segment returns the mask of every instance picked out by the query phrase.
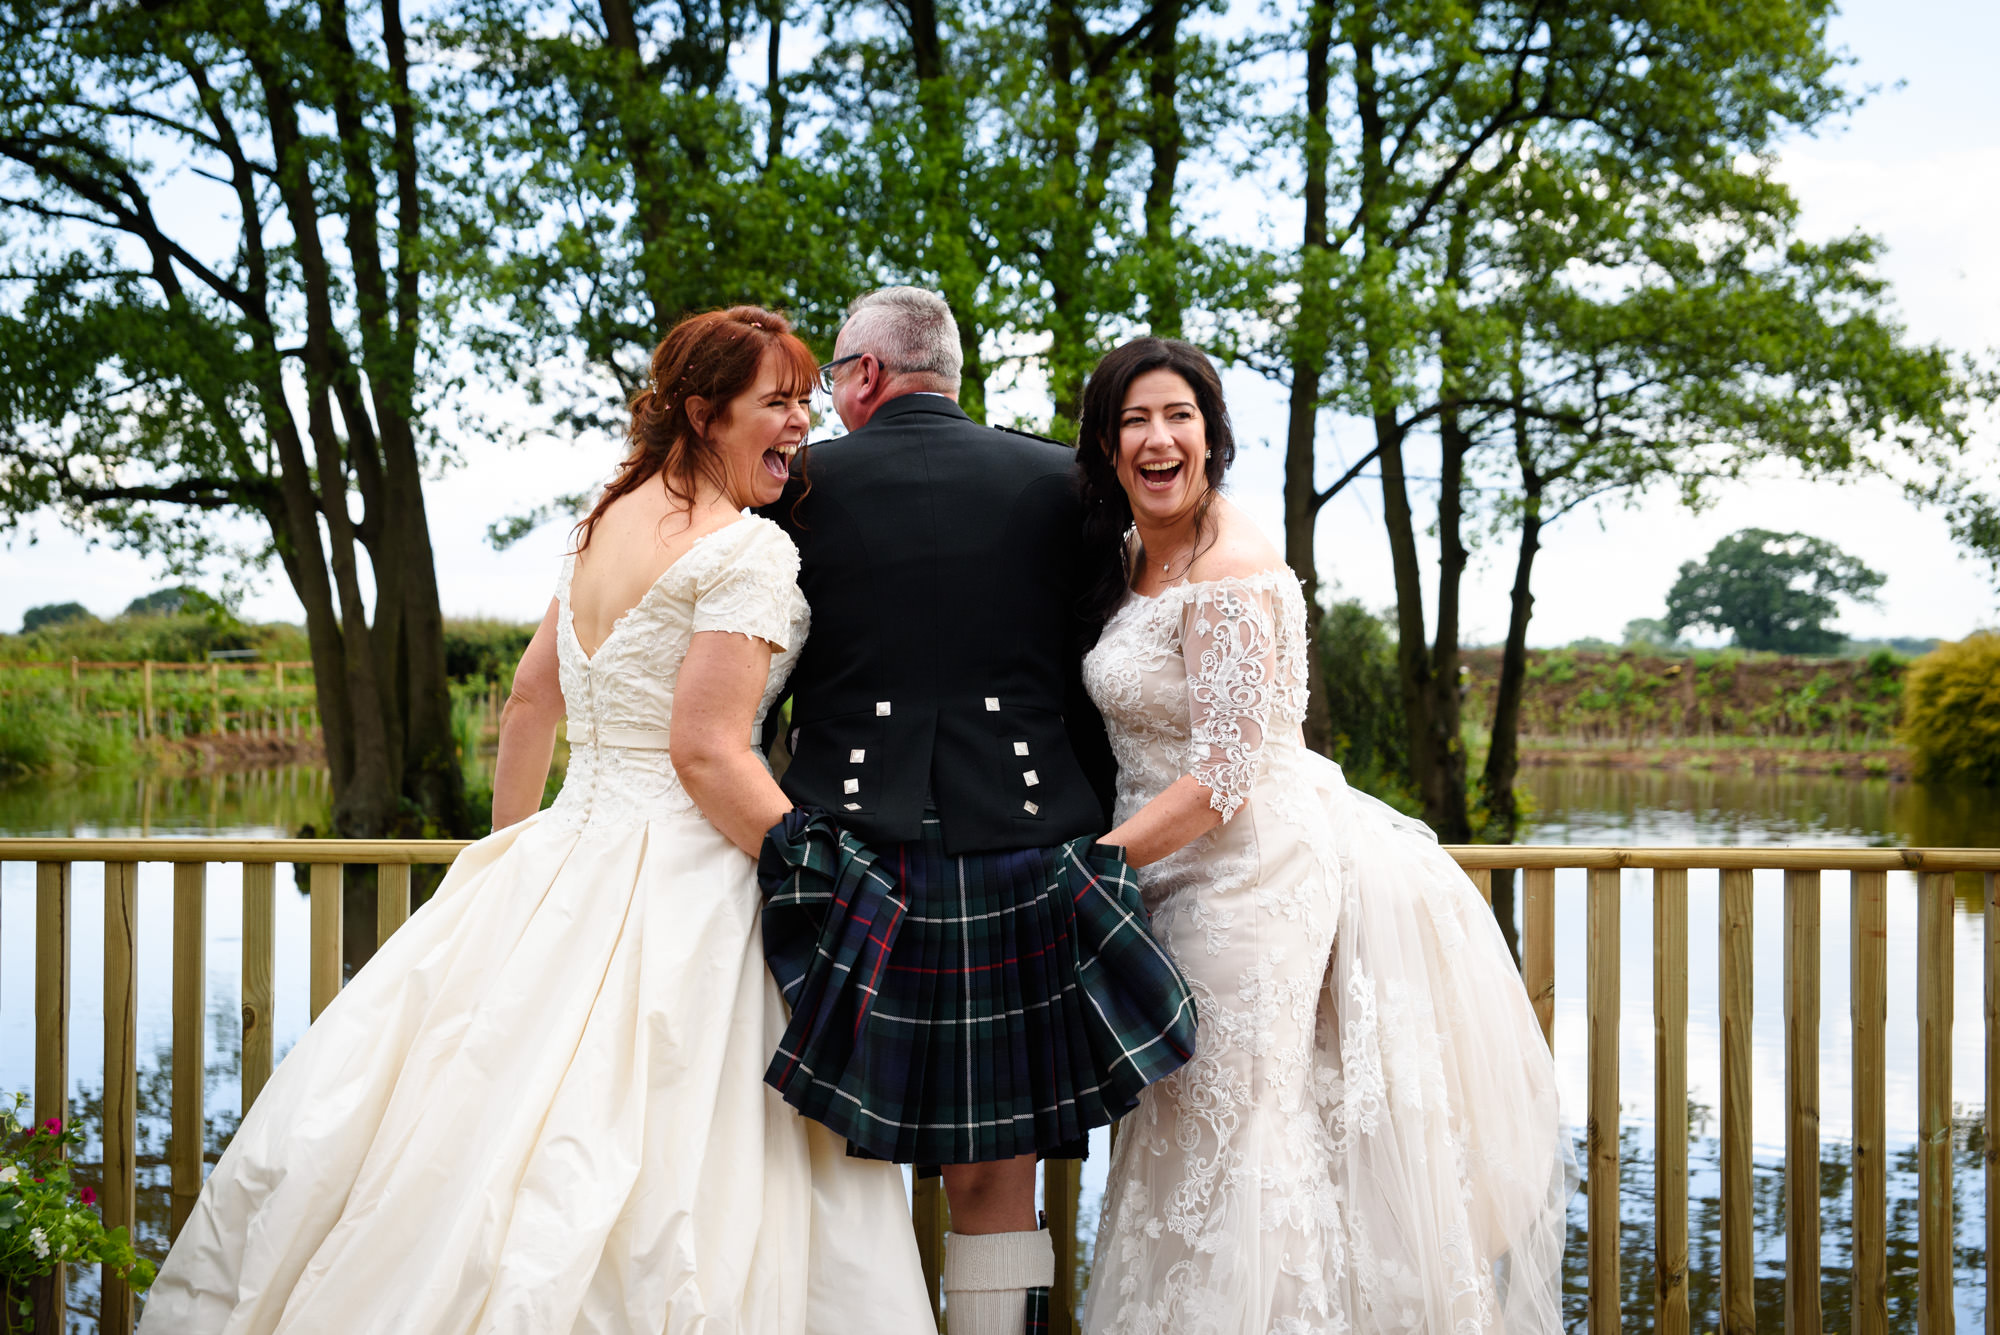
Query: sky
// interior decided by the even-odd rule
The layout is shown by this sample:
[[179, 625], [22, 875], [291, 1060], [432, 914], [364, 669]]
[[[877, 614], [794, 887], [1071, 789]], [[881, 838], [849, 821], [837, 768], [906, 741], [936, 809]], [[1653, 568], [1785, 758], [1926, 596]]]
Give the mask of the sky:
[[[2000, 7], [1987, 0], [1853, 0], [1832, 23], [1832, 44], [1855, 59], [1845, 81], [1872, 92], [1842, 124], [1785, 145], [1777, 169], [1802, 202], [1802, 231], [1814, 241], [1860, 229], [1883, 237], [1888, 248], [1882, 267], [1911, 336], [1966, 350], [2000, 349], [2000, 248], [1992, 243], [2000, 210], [2000, 119], [1991, 112], [1988, 60], [2000, 43]], [[1826, 537], [1887, 576], [1879, 607], [1848, 608], [1837, 624], [1854, 637], [1927, 636], [1955, 638], [2000, 621], [2000, 598], [1986, 568], [1961, 556], [1939, 516], [1919, 510], [1887, 482], [1831, 484], [1775, 475], [1723, 492], [1715, 507], [1693, 515], [1666, 494], [1569, 516], [1548, 532], [1537, 568], [1532, 645], [1557, 645], [1590, 635], [1614, 639], [1632, 617], [1659, 617], [1677, 570], [1729, 533], [1752, 526]], [[513, 449], [483, 444], [426, 488], [445, 614], [535, 621], [547, 605], [565, 535], [551, 524], [502, 554], [485, 543], [486, 525], [604, 477], [617, 458], [617, 441], [544, 438]], [[166, 580], [158, 564], [44, 521], [10, 534], [0, 549], [0, 628], [13, 629], [29, 606], [74, 600], [107, 617]], [[1279, 542], [1284, 389], [1241, 369], [1224, 377], [1242, 452], [1229, 484], [1232, 496]], [[1394, 596], [1377, 486], [1360, 481], [1323, 511], [1316, 542], [1322, 578], [1336, 582], [1338, 594], [1386, 608]], [[1477, 551], [1464, 588], [1464, 643], [1490, 643], [1504, 635], [1512, 573], [1511, 544]], [[255, 620], [300, 620], [299, 605], [275, 570], [254, 579], [241, 611]], [[1356, 456], [1361, 424], [1335, 423], [1332, 448]], [[1983, 437], [1990, 475], [2000, 477], [2000, 434]]]

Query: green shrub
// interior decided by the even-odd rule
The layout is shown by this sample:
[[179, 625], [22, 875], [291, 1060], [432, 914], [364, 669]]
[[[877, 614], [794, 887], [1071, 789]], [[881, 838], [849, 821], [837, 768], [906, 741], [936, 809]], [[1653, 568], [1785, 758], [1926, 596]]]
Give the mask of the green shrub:
[[446, 673], [453, 682], [484, 681], [510, 685], [513, 672], [537, 627], [532, 623], [521, 624], [494, 620], [453, 619], [446, 621], [444, 628]]
[[2000, 786], [2000, 632], [1984, 630], [1958, 642], [1943, 645], [1913, 663], [1904, 680], [1904, 711], [1901, 732], [1919, 777]]
[[1332, 758], [1341, 765], [1350, 784], [1406, 811], [1416, 810], [1408, 773], [1406, 718], [1397, 663], [1397, 637], [1392, 627], [1353, 599], [1329, 606], [1321, 625], [1320, 650], [1322, 681], [1328, 705]]

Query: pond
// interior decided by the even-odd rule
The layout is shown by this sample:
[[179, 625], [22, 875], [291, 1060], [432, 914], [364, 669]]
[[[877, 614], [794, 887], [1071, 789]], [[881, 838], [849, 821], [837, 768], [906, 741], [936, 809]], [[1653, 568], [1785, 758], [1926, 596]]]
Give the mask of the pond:
[[[1527, 841], [1540, 844], [1865, 845], [2000, 846], [2000, 805], [1987, 794], [1935, 790], [1886, 780], [1603, 769], [1565, 764], [1522, 771], [1534, 808]], [[125, 776], [78, 783], [0, 786], [0, 834], [279, 837], [324, 820], [328, 792], [322, 772], [292, 769], [164, 780]], [[1622, 1246], [1627, 1329], [1651, 1329], [1651, 883], [1645, 874], [1627, 873], [1622, 892]], [[1714, 1138], [1720, 1063], [1715, 876], [1690, 875], [1689, 1030], [1691, 1313], [1696, 1329], [1713, 1328], [1719, 1316], [1719, 1150]], [[1783, 1242], [1782, 878], [1759, 875], [1756, 885], [1752, 1114], [1757, 1163], [1759, 1323], [1782, 1324]], [[1914, 883], [1908, 876], [1890, 877], [1888, 1100], [1892, 1328], [1915, 1330], [1915, 1067]], [[1851, 1118], [1847, 1016], [1848, 899], [1845, 875], [1826, 875], [1823, 912], [1821, 1093], [1824, 1305], [1828, 1330], [1847, 1330], [1847, 1139]], [[1978, 1122], [1984, 1091], [1979, 896], [1962, 891], [1956, 908], [1953, 1049], [1959, 1321], [1983, 1318], [1983, 1176]], [[139, 951], [140, 1245], [161, 1255], [166, 1235], [171, 870], [156, 863], [141, 870]], [[237, 868], [217, 864], [209, 874], [208, 1152], [216, 1155], [235, 1126], [238, 1105], [240, 898]], [[32, 1086], [34, 869], [12, 864], [0, 877], [0, 1089]], [[101, 868], [80, 863], [75, 878], [72, 1110], [96, 1146], [101, 1040]], [[1584, 1105], [1584, 875], [1557, 875], [1556, 1057], [1564, 1102], [1579, 1133]], [[307, 900], [280, 871], [276, 1034], [281, 1054], [307, 1025]], [[1085, 1170], [1081, 1230], [1086, 1268], [1107, 1150], [1102, 1135]], [[1582, 1197], [1572, 1207], [1569, 1316], [1582, 1329]], [[72, 1275], [73, 1331], [94, 1330], [95, 1273]]]

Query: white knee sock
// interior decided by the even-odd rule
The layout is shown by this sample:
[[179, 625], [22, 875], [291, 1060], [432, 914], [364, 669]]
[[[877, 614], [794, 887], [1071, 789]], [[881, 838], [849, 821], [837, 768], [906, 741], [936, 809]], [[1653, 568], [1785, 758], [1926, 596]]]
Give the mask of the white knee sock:
[[942, 1276], [950, 1335], [1023, 1335], [1026, 1317], [1027, 1289], [1053, 1284], [1055, 1263], [1051, 1235], [1045, 1231], [969, 1235], [949, 1234]]

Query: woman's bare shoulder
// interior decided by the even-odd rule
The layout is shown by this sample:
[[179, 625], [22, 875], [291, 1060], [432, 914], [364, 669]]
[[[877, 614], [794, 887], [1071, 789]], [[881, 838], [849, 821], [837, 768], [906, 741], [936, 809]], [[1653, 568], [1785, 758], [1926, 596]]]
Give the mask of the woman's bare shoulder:
[[1282, 554], [1256, 524], [1226, 498], [1218, 497], [1211, 513], [1216, 526], [1214, 539], [1198, 555], [1189, 572], [1189, 582], [1201, 582], [1248, 577], [1286, 568]]

